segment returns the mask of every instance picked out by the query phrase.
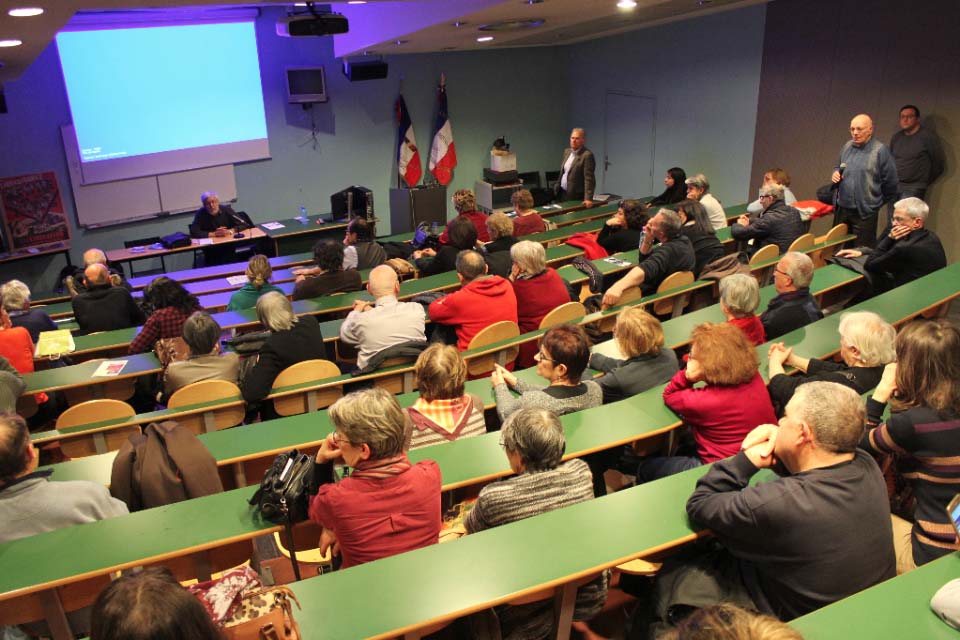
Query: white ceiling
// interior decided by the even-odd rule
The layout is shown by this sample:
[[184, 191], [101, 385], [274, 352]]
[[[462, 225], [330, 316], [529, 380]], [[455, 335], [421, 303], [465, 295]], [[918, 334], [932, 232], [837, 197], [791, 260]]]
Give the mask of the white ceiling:
[[[330, 2], [331, 9], [346, 14], [353, 27], [348, 35], [334, 37], [336, 56], [372, 53], [385, 55], [405, 53], [555, 45], [578, 42], [715, 12], [761, 3], [768, 0], [639, 0], [636, 9], [620, 10], [614, 0], [371, 0], [365, 5], [348, 5], [343, 2]], [[168, 12], [172, 9], [188, 19], [208, 17], [227, 7], [252, 8], [294, 4], [289, 0], [271, 0], [229, 4], [219, 0], [0, 0], [0, 39], [16, 38], [24, 42], [19, 47], [0, 48], [0, 82], [15, 80], [46, 47], [75, 14], [97, 13], [106, 21], [118, 14], [143, 16], [159, 11]], [[534, 28], [488, 32], [495, 37], [492, 42], [478, 43], [476, 37], [489, 34], [478, 29], [481, 25], [542, 18], [543, 24]], [[41, 16], [17, 19], [8, 15], [9, 8], [38, 5], [46, 10]]]

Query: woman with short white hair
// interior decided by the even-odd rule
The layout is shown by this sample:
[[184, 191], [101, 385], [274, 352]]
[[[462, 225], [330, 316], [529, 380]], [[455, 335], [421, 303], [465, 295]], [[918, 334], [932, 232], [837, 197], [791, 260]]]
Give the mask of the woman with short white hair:
[[[509, 278], [512, 282], [517, 301], [518, 323], [521, 334], [537, 330], [543, 318], [551, 311], [557, 307], [571, 301], [570, 295], [565, 282], [555, 269], [547, 267], [544, 248], [540, 243], [524, 240], [513, 245], [510, 250], [512, 266]], [[534, 358], [538, 349], [536, 341], [529, 341], [521, 345], [517, 363], [518, 368], [529, 368], [536, 364]]]
[[759, 286], [756, 279], [752, 276], [747, 274], [732, 274], [721, 279], [719, 283], [720, 295], [720, 308], [728, 322], [740, 328], [749, 340], [755, 345], [763, 344], [766, 340], [765, 332], [761, 321], [755, 313], [760, 303]]
[[24, 282], [15, 279], [4, 283], [0, 289], [0, 297], [3, 301], [3, 307], [6, 311], [13, 327], [23, 327], [29, 332], [34, 343], [38, 342], [39, 334], [44, 331], [53, 331], [58, 329], [56, 324], [45, 311], [39, 308], [31, 308], [31, 291]]
[[[849, 387], [862, 394], [872, 389], [880, 382], [885, 364], [896, 361], [895, 345], [896, 329], [876, 313], [867, 311], [844, 314], [839, 325], [841, 362], [799, 356], [781, 342], [772, 344], [769, 349], [768, 364], [769, 378], [768, 391], [779, 416], [797, 388], [804, 383], [815, 381], [836, 382]], [[797, 368], [803, 375], [786, 376], [784, 369], [785, 364]]]

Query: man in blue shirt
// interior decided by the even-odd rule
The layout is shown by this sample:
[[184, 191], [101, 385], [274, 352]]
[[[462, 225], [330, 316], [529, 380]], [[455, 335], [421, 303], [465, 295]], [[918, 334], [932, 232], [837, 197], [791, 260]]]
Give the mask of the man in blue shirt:
[[878, 213], [883, 204], [895, 200], [898, 192], [898, 180], [895, 162], [890, 150], [882, 143], [873, 137], [874, 129], [873, 122], [869, 115], [861, 114], [854, 117], [850, 124], [851, 140], [846, 143], [840, 153], [839, 163], [832, 176], [832, 182], [839, 185], [834, 224], [846, 223], [851, 233], [857, 235], [857, 244], [861, 246], [874, 247], [877, 241], [877, 227]]

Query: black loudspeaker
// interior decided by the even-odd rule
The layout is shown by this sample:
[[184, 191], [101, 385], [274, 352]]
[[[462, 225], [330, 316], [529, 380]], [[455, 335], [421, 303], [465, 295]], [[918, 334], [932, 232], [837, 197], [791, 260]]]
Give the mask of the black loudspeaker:
[[1, 86], [0, 89], [0, 114], [5, 114], [8, 112], [7, 105], [4, 92]]
[[404, 233], [412, 231], [422, 222], [435, 222], [442, 227], [447, 223], [446, 206], [447, 202], [446, 187], [441, 185], [427, 187], [421, 186], [410, 189], [404, 188], [390, 188], [390, 206], [391, 234]]
[[353, 216], [360, 216], [372, 221], [375, 217], [373, 193], [370, 189], [360, 186], [353, 186], [331, 195], [331, 210], [335, 220], [347, 219]]
[[388, 72], [388, 64], [383, 61], [355, 61], [353, 62], [345, 60], [343, 64], [343, 73], [352, 82], [387, 78]]

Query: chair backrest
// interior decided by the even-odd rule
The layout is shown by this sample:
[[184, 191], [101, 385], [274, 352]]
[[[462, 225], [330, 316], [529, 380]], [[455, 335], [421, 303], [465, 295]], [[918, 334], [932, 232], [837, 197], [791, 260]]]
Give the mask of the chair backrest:
[[750, 259], [749, 264], [752, 265], [767, 261], [775, 257], [779, 256], [779, 247], [775, 244], [769, 244], [756, 251]]
[[543, 317], [539, 325], [539, 329], [546, 329], [579, 319], [586, 315], [586, 309], [582, 303], [572, 301], [555, 308]]
[[802, 252], [812, 247], [815, 243], [815, 236], [810, 233], [805, 233], [794, 240], [788, 249], [788, 252], [797, 251]]
[[[504, 366], [516, 359], [519, 352], [519, 345], [512, 345], [493, 352], [468, 358], [467, 363], [468, 375], [476, 378], [487, 374], [493, 371], [495, 362]], [[520, 333], [518, 325], [511, 321], [500, 321], [489, 326], [477, 333], [470, 342], [468, 349], [477, 349], [488, 345], [518, 337]]]
[[[128, 420], [136, 415], [134, 408], [125, 402], [111, 399], [98, 399], [84, 402], [69, 408], [58, 417], [56, 424], [57, 430], [111, 420]], [[116, 451], [131, 435], [141, 432], [138, 425], [127, 426], [82, 434], [59, 441], [61, 449], [68, 457], [75, 458]]]
[[844, 222], [831, 228], [825, 236], [818, 240], [823, 243], [834, 243], [819, 250], [812, 258], [816, 267], [824, 266], [827, 260], [833, 257], [840, 248], [840, 244], [835, 241], [848, 234], [848, 226]]
[[[642, 299], [642, 290], [638, 285], [627, 289], [623, 292], [616, 306], [622, 306]], [[603, 333], [608, 333], [613, 331], [617, 320], [617, 314], [604, 317], [597, 324], [598, 330]]]
[[387, 374], [377, 377], [372, 380], [374, 387], [383, 388], [392, 394], [399, 394], [414, 391], [416, 387], [416, 383], [412, 365], [417, 359], [413, 357], [396, 357], [394, 358], [389, 358], [380, 365], [380, 369], [384, 369], [395, 366], [405, 364], [410, 366], [394, 373]]
[[[279, 415], [284, 416], [300, 414], [318, 410], [332, 404], [343, 395], [342, 385], [334, 387], [310, 390], [274, 398], [274, 408]], [[327, 360], [320, 359], [304, 360], [285, 369], [278, 375], [273, 384], [273, 389], [310, 382], [315, 382], [342, 375], [336, 364]]]
[[245, 415], [245, 409], [242, 401], [237, 403], [237, 398], [242, 394], [235, 383], [222, 380], [204, 380], [187, 385], [174, 392], [167, 403], [168, 409], [174, 409], [186, 406], [220, 400], [224, 401], [225, 406], [212, 406], [199, 413], [175, 417], [176, 421], [198, 435], [205, 432], [210, 432], [235, 426], [241, 424]]
[[[653, 304], [653, 313], [657, 315], [662, 315], [671, 314], [675, 316], [685, 308], [689, 302], [690, 298], [689, 294], [680, 294], [677, 296], [658, 301]], [[677, 288], [694, 283], [694, 276], [692, 272], [688, 271], [682, 271], [673, 273], [662, 281], [657, 290], [657, 294], [665, 293]]]

